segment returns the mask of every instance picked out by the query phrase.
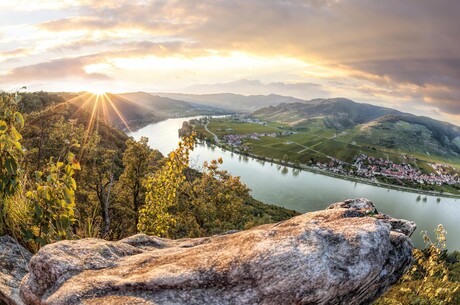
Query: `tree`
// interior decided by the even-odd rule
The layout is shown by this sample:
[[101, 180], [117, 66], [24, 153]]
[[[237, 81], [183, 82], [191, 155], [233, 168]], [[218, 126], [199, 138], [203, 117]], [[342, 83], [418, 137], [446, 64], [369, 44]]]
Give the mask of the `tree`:
[[20, 181], [20, 173], [19, 164], [23, 154], [22, 147], [20, 141], [22, 137], [19, 131], [24, 125], [24, 120], [22, 115], [18, 110], [18, 104], [20, 100], [18, 93], [12, 94], [2, 93], [0, 96], [0, 192], [1, 196], [0, 207], [0, 233], [11, 233], [10, 215], [7, 203], [21, 188]]
[[139, 231], [149, 234], [168, 237], [193, 237], [204, 236], [223, 232], [233, 229], [243, 229], [247, 220], [243, 217], [244, 211], [244, 204], [250, 200], [249, 189], [236, 177], [231, 176], [227, 171], [218, 169], [223, 159], [214, 160], [209, 163], [205, 162], [203, 166], [203, 174], [188, 168], [190, 151], [194, 148], [194, 134], [183, 138], [177, 149], [169, 154], [165, 163], [156, 173], [148, 178], [146, 184], [146, 203], [140, 214], [140, 218], [138, 227]]
[[183, 237], [187, 236], [191, 237], [206, 236], [220, 233], [234, 229], [242, 229], [245, 224], [243, 220], [244, 204], [250, 200], [249, 189], [240, 181], [239, 177], [234, 177], [224, 170], [218, 168], [223, 162], [221, 158], [208, 162], [204, 162], [202, 175], [194, 176], [186, 175], [187, 179], [180, 190], [180, 201], [174, 212], [177, 216], [174, 237]]
[[115, 160], [117, 156], [115, 150], [106, 149], [100, 146], [100, 136], [96, 133], [91, 136], [91, 137], [87, 144], [85, 159], [85, 163], [82, 172], [82, 185], [95, 193], [99, 205], [99, 209], [102, 216], [102, 235], [106, 237], [109, 232], [110, 228], [110, 217], [109, 210], [111, 197], [110, 197], [113, 185], [115, 181], [116, 167]]
[[441, 224], [435, 230], [436, 236], [436, 240], [432, 241], [426, 232], [422, 232], [426, 245], [425, 250], [414, 249], [413, 254], [415, 262], [410, 270], [402, 279], [398, 285], [393, 287], [389, 292], [374, 303], [376, 305], [414, 305], [418, 304], [425, 305], [450, 305], [459, 304], [460, 299], [459, 295], [460, 283], [450, 282], [448, 269], [443, 258], [446, 248], [446, 232]]
[[169, 212], [170, 208], [177, 205], [178, 201], [177, 191], [185, 179], [184, 170], [188, 167], [190, 151], [194, 149], [194, 135], [182, 138], [178, 148], [169, 154], [165, 163], [154, 175], [150, 175], [145, 183], [146, 189], [146, 199], [145, 206], [140, 210], [138, 226], [139, 231], [148, 234], [168, 237], [170, 234], [170, 228], [174, 225], [175, 219]]
[[145, 200], [144, 196], [145, 194], [145, 190], [143, 181], [147, 178], [148, 173], [154, 171], [157, 163], [161, 157], [161, 155], [158, 151], [149, 149], [148, 143], [148, 137], [141, 137], [140, 141], [135, 141], [129, 138], [126, 142], [126, 149], [123, 155], [123, 159], [122, 160], [124, 168], [119, 180], [121, 185], [125, 188], [130, 198], [125, 198], [131, 205], [134, 211], [135, 217], [135, 226], [137, 227], [138, 223], [140, 207], [144, 205]]
[[24, 145], [27, 149], [25, 159], [25, 167], [29, 174], [33, 175], [34, 172], [43, 168], [51, 157], [56, 158], [65, 156], [72, 140], [83, 143], [83, 138], [85, 133], [83, 124], [78, 124], [78, 120], [69, 120], [65, 118], [66, 110], [64, 107], [52, 107], [38, 113], [33, 113], [26, 116], [28, 124], [24, 127]]
[[26, 232], [26, 238], [34, 241], [38, 248], [52, 242], [65, 239], [69, 239], [73, 237], [72, 225], [76, 222], [75, 213], [75, 191], [77, 187], [76, 181], [73, 177], [75, 170], [80, 170], [80, 165], [73, 153], [68, 152], [65, 163], [60, 161], [54, 162], [52, 158], [44, 172], [38, 171], [35, 174], [36, 183], [35, 190], [27, 192], [27, 196], [31, 203], [32, 211], [32, 222]]

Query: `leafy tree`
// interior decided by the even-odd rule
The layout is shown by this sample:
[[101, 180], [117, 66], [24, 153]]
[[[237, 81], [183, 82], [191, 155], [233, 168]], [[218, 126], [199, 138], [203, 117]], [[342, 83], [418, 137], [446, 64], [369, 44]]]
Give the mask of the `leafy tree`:
[[28, 124], [24, 127], [24, 145], [27, 149], [25, 159], [26, 163], [24, 166], [30, 175], [46, 166], [47, 162], [51, 157], [58, 158], [65, 155], [72, 140], [83, 143], [83, 137], [85, 133], [83, 124], [78, 124], [78, 120], [69, 120], [65, 118], [66, 111], [62, 108], [56, 107], [51, 107], [39, 113], [33, 113], [26, 116]]
[[14, 94], [2, 93], [0, 96], [0, 192], [1, 196], [0, 207], [0, 233], [11, 233], [10, 217], [7, 202], [21, 189], [19, 164], [23, 154], [22, 147], [20, 141], [23, 138], [19, 132], [24, 125], [24, 118], [18, 110], [18, 104], [20, 100], [18, 93]]
[[26, 113], [34, 112], [40, 111], [51, 105], [62, 103], [65, 99], [61, 96], [57, 94], [50, 93], [42, 91], [36, 92], [26, 92], [21, 94], [22, 98], [19, 105], [21, 112]]
[[224, 162], [220, 159], [209, 162], [204, 162], [203, 167], [203, 173], [194, 179], [187, 175], [187, 183], [183, 184], [180, 190], [180, 201], [173, 211], [176, 216], [176, 223], [174, 237], [183, 237], [187, 236], [192, 237], [205, 236], [220, 233], [234, 229], [242, 229], [245, 209], [244, 204], [250, 200], [249, 189], [240, 181], [239, 177], [234, 177], [226, 171], [218, 168]]
[[80, 165], [73, 153], [69, 152], [66, 159], [66, 163], [60, 161], [55, 162], [51, 159], [45, 172], [37, 171], [35, 175], [36, 181], [36, 185], [35, 190], [26, 193], [32, 205], [32, 222], [31, 226], [26, 232], [26, 238], [33, 240], [36, 244], [38, 248], [49, 243], [59, 240], [68, 239], [73, 237], [72, 225], [76, 222], [75, 215], [75, 191], [77, 187], [76, 181], [73, 177], [75, 170], [80, 170]]
[[115, 158], [116, 160], [117, 155], [115, 150], [106, 149], [100, 146], [100, 137], [96, 134], [93, 135], [94, 143], [87, 151], [85, 165], [82, 171], [82, 185], [95, 193], [102, 217], [102, 236], [107, 236], [110, 229], [110, 217], [109, 210], [111, 197], [111, 193], [115, 180], [116, 170]]
[[14, 194], [19, 188], [19, 183], [18, 166], [20, 157], [23, 155], [22, 148], [20, 141], [22, 137], [18, 130], [20, 130], [24, 125], [24, 120], [20, 112], [17, 111], [17, 104], [20, 99], [19, 95], [15, 94], [14, 98], [10, 95], [6, 95], [0, 96], [0, 164], [2, 165], [0, 169], [0, 191], [3, 195], [3, 197]]
[[398, 285], [393, 287], [387, 294], [373, 304], [377, 305], [452, 305], [459, 304], [460, 298], [460, 283], [450, 282], [448, 269], [443, 257], [445, 255], [446, 243], [446, 232], [441, 224], [435, 230], [436, 236], [436, 240], [432, 241], [426, 232], [422, 232], [427, 246], [424, 251], [415, 248], [413, 253], [415, 262], [410, 271], [406, 274]]
[[191, 150], [193, 150], [195, 141], [193, 135], [182, 138], [178, 148], [169, 154], [165, 163], [153, 176], [149, 176], [146, 182], [146, 202], [144, 207], [140, 210], [138, 226], [138, 230], [147, 234], [162, 236], [169, 236], [170, 228], [174, 225], [175, 221], [174, 217], [169, 212], [170, 208], [177, 205], [178, 201], [177, 191], [185, 180], [184, 171], [189, 166], [189, 155]]
[[153, 175], [148, 178], [146, 184], [146, 204], [141, 210], [139, 223], [138, 227], [139, 231], [149, 234], [176, 238], [185, 237], [197, 237], [220, 233], [234, 229], [242, 229], [248, 226], [264, 223], [273, 219], [258, 207], [257, 212], [255, 206], [250, 206], [251, 199], [248, 188], [240, 181], [238, 177], [234, 177], [224, 170], [219, 169], [222, 159], [204, 163], [202, 173], [188, 168], [190, 151], [194, 148], [194, 135], [183, 137], [177, 149], [169, 154], [163, 166]]
[[157, 163], [161, 157], [161, 154], [157, 151], [149, 149], [147, 137], [142, 137], [138, 142], [131, 139], [126, 140], [126, 149], [123, 155], [123, 159], [122, 160], [124, 168], [119, 180], [122, 187], [127, 193], [126, 201], [132, 206], [135, 217], [134, 216], [135, 227], [137, 227], [139, 216], [139, 208], [144, 205], [145, 199], [145, 194], [144, 181], [147, 177], [148, 173], [154, 171]]

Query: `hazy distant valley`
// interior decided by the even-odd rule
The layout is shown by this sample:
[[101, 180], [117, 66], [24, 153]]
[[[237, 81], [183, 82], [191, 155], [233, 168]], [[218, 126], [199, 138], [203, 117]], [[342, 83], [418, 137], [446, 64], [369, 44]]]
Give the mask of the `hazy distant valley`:
[[[460, 153], [460, 128], [452, 124], [435, 120], [427, 117], [420, 117], [388, 108], [354, 102], [345, 98], [327, 99], [317, 99], [306, 101], [291, 97], [277, 95], [259, 96], [248, 96], [233, 94], [211, 94], [207, 95], [167, 94], [156, 95], [143, 92], [116, 94], [109, 93], [105, 95], [109, 103], [103, 103], [94, 110], [110, 123], [122, 129], [126, 129], [126, 125], [134, 129], [169, 118], [202, 115], [217, 115], [237, 113], [245, 113], [262, 120], [280, 123], [298, 130], [309, 131], [313, 134], [320, 132], [325, 141], [333, 137], [337, 141], [354, 145], [381, 147], [392, 151], [436, 158], [457, 164]], [[92, 112], [96, 97], [89, 99], [83, 94], [72, 96], [70, 101], [86, 111]]]
[[[110, 102], [108, 107], [103, 103], [94, 110], [115, 126], [124, 130], [129, 126], [131, 130], [169, 118], [202, 115], [217, 115], [237, 113], [245, 113], [262, 120], [275, 122], [306, 131], [311, 130], [313, 134], [320, 129], [325, 139], [334, 137], [336, 141], [356, 145], [381, 147], [396, 152], [413, 154], [418, 157], [425, 156], [457, 164], [460, 153], [460, 128], [452, 124], [435, 120], [427, 117], [420, 117], [388, 108], [354, 102], [345, 98], [327, 99], [317, 99], [306, 101], [292, 97], [276, 95], [264, 95], [248, 96], [224, 93], [220, 94], [194, 95], [177, 93], [165, 93], [151, 94], [143, 92], [130, 93], [116, 94], [107, 93], [106, 97]], [[91, 113], [95, 99], [89, 101], [84, 94], [72, 96], [70, 102]]]

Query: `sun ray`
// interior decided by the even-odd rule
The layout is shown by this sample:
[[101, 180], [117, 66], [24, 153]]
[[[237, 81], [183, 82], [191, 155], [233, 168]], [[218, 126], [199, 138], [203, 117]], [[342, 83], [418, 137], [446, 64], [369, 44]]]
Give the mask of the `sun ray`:
[[101, 96], [97, 95], [96, 96], [92, 96], [93, 98], [95, 97], [95, 100], [89, 121], [86, 130], [83, 142], [80, 151], [80, 160], [82, 160], [87, 143], [89, 138], [92, 133], [94, 127], [94, 123], [97, 118], [98, 106], [100, 97]]
[[125, 119], [124, 117], [117, 107], [112, 101], [108, 95], [106, 94], [103, 95], [107, 98], [107, 100], [112, 108], [116, 113], [117, 115], [128, 130], [130, 132], [132, 131]]
[[103, 94], [102, 97], [103, 100], [101, 104], [102, 106], [102, 117], [104, 121], [105, 124], [109, 124], [109, 115], [107, 107], [107, 102], [106, 104], [107, 98], [105, 94]]
[[[78, 108], [72, 117], [76, 117], [78, 113], [84, 111], [90, 114], [87, 124], [80, 151], [80, 159], [83, 158], [85, 149], [89, 142], [90, 138], [94, 131], [98, 132], [100, 121], [106, 124], [110, 124], [114, 118], [118, 118], [128, 131], [132, 131], [123, 114], [108, 93], [96, 94], [90, 92], [86, 92], [66, 101], [79, 107]], [[133, 104], [137, 104], [130, 100], [119, 97], [120, 99]], [[114, 114], [111, 114], [113, 110]]]
[[[74, 115], [75, 116], [81, 112], [82, 111], [84, 111], [87, 106], [94, 100], [96, 96], [93, 94], [87, 92], [85, 93], [84, 93], [67, 101], [69, 103], [71, 103], [77, 106], [78, 106], [78, 108]], [[83, 101], [82, 103], [80, 102]], [[85, 98], [86, 96], [86, 100]]]
[[85, 93], [79, 94], [76, 96], [70, 99], [66, 100], [66, 103], [74, 103], [74, 100], [77, 100], [82, 98], [86, 96], [92, 96], [92, 94], [88, 92], [83, 92]]

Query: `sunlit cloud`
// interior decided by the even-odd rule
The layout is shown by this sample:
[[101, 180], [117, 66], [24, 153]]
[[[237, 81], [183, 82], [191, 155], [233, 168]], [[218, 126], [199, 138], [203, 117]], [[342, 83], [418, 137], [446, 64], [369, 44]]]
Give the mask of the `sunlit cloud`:
[[48, 9], [57, 10], [68, 7], [80, 5], [80, 1], [74, 0], [42, 0], [38, 1], [30, 0], [2, 0], [0, 3], [0, 9], [8, 10], [23, 11], [31, 11], [44, 10]]
[[[214, 92], [220, 88], [243, 94], [277, 93], [304, 98], [317, 96], [342, 96], [362, 101], [430, 115], [452, 121], [460, 121], [460, 19], [460, 4], [455, 0], [396, 0], [376, 1], [354, 0], [288, 0], [278, 1], [256, 0], [231, 0], [225, 1], [203, 0], [178, 1], [146, 0], [133, 1], [59, 0], [28, 1], [24, 0], [5, 0], [0, 2], [0, 11], [12, 24], [4, 24], [0, 30], [0, 81], [8, 88], [26, 85], [30, 88], [79, 91], [104, 87], [108, 91], [157, 91], [190, 90]], [[241, 80], [252, 80], [260, 83], [248, 83]]]

